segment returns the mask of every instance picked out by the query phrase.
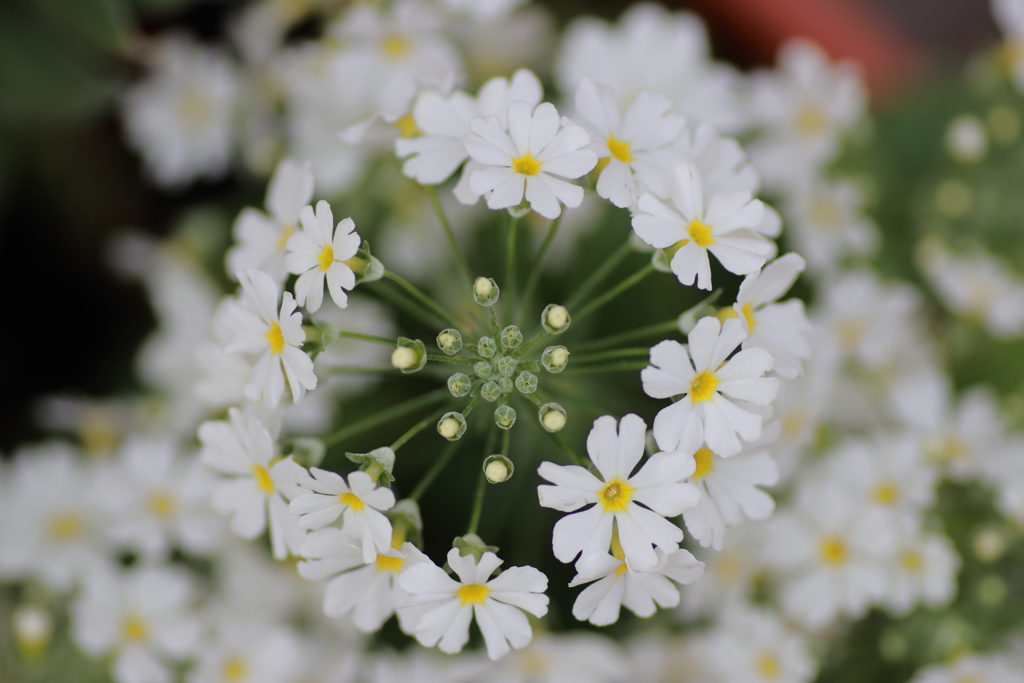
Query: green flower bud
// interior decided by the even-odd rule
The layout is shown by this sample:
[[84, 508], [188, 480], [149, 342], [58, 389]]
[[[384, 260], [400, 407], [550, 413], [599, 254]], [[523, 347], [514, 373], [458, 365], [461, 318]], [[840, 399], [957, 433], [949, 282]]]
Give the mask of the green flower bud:
[[462, 335], [458, 330], [451, 328], [440, 331], [437, 337], [436, 342], [439, 349], [444, 353], [448, 355], [453, 355], [460, 351], [463, 345]]

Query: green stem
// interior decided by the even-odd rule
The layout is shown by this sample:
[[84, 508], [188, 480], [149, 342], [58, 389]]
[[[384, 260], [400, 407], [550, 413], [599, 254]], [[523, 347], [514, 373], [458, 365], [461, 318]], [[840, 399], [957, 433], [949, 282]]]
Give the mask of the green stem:
[[649, 263], [641, 269], [583, 307], [572, 317], [574, 322], [580, 322], [602, 306], [640, 282], [650, 274], [655, 271], [654, 265]]
[[567, 452], [574, 464], [587, 468], [589, 463], [575, 451], [570, 445], [564, 435], [560, 432], [556, 432], [551, 434], [555, 439], [563, 448]]
[[517, 349], [514, 355], [517, 358], [524, 356], [534, 345], [549, 334], [547, 330], [541, 329], [531, 338]]
[[542, 267], [547, 254], [556, 236], [564, 212], [552, 222], [544, 241], [533, 262], [524, 295], [523, 302], [528, 306], [539, 283], [542, 271]]
[[494, 340], [500, 344], [500, 329], [496, 313], [494, 305], [487, 307], [491, 329]]
[[680, 332], [678, 320], [675, 319], [651, 325], [593, 341], [588, 343], [575, 344], [573, 348], [578, 351], [591, 351], [617, 345], [623, 342], [632, 341], [667, 332]]
[[648, 366], [650, 362], [646, 362], [640, 363], [613, 363], [579, 367], [580, 366], [570, 366], [561, 374], [566, 375], [594, 374], [598, 373], [641, 370]]
[[455, 260], [456, 266], [465, 282], [468, 292], [472, 292], [473, 281], [467, 260], [465, 255], [459, 246], [455, 237], [452, 229], [437, 195], [436, 186], [429, 186], [428, 191]]
[[468, 418], [471, 413], [481, 398], [479, 394], [472, 397], [470, 401], [467, 405], [465, 409], [461, 411], [464, 418]]
[[397, 284], [404, 289], [413, 297], [429, 308], [436, 316], [445, 321], [453, 327], [458, 328], [460, 325], [460, 321], [432, 298], [414, 285], [398, 275], [390, 271], [385, 271], [384, 277]]
[[414, 501], [418, 501], [437, 477], [445, 468], [457, 451], [462, 442], [458, 440], [450, 443], [441, 453], [421, 479], [413, 491], [408, 497]]
[[408, 430], [392, 443], [390, 447], [392, 451], [397, 451], [413, 437], [432, 423], [436, 421], [452, 407], [448, 406], [427, 416]]
[[[632, 251], [631, 241], [627, 241], [608, 257], [584, 282], [568, 299], [564, 305], [573, 313], [573, 308], [589, 294], [591, 290], [601, 282]], [[574, 313], [573, 318], [577, 318]]]
[[381, 344], [393, 347], [397, 344], [396, 340], [377, 336], [353, 332], [339, 331], [338, 333], [339, 337], [350, 338]]
[[449, 356], [437, 354], [427, 354], [427, 360], [430, 361], [450, 363], [474, 366], [478, 361], [475, 359], [457, 356]]
[[331, 446], [382, 424], [438, 402], [451, 395], [448, 389], [444, 387], [408, 400], [366, 417], [325, 437], [322, 442], [327, 446]]
[[434, 316], [425, 311], [422, 306], [411, 300], [400, 292], [385, 288], [371, 288], [368, 290], [380, 298], [393, 304], [419, 320], [422, 323], [429, 327], [435, 327], [437, 322]]
[[[487, 483], [484, 469], [481, 465], [467, 535], [472, 534], [476, 534], [482, 511], [482, 507]], [[486, 444], [484, 457], [489, 456], [494, 445], [496, 426], [491, 427]]]
[[644, 347], [618, 349], [588, 354], [578, 354], [572, 358], [574, 363], [589, 362], [620, 358], [627, 358], [639, 356], [646, 358], [650, 352], [650, 348]]
[[397, 369], [391, 366], [371, 367], [348, 366], [329, 367], [330, 372], [336, 374], [376, 374], [387, 375], [400, 373]]
[[508, 232], [507, 250], [506, 273], [506, 283], [507, 291], [504, 308], [505, 316], [505, 320], [511, 320], [513, 312], [513, 305], [515, 297], [516, 287], [516, 238], [518, 218], [514, 216], [509, 223]]

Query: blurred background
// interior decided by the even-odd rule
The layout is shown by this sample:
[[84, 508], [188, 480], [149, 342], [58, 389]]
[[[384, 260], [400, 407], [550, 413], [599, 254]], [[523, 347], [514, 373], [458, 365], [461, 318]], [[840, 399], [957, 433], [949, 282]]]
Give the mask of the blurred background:
[[[166, 234], [182, 217], [184, 206], [215, 204], [225, 214], [209, 218], [230, 222], [235, 207], [262, 204], [263, 180], [234, 174], [222, 182], [200, 182], [178, 192], [159, 191], [145, 182], [138, 157], [124, 143], [117, 115], [118, 98], [140, 74], [138, 36], [178, 27], [206, 40], [217, 39], [243, 3], [224, 0], [4, 0], [0, 5], [0, 287], [16, 312], [30, 305], [36, 313], [4, 324], [8, 334], [0, 335], [0, 451], [39, 434], [32, 416], [40, 396], [57, 393], [104, 395], [132, 387], [132, 354], [154, 322], [143, 292], [137, 284], [121, 280], [110, 268], [107, 253], [112, 238], [129, 228], [153, 235]], [[863, 64], [877, 110], [902, 106], [939, 86], [971, 54], [993, 43], [998, 36], [986, 3], [979, 0], [688, 0], [666, 4], [696, 10], [709, 24], [716, 56], [745, 68], [772, 64], [777, 46], [789, 36], [806, 35], [821, 43], [834, 58], [855, 58]], [[563, 0], [546, 2], [560, 24], [585, 12], [615, 18], [630, 3]]]

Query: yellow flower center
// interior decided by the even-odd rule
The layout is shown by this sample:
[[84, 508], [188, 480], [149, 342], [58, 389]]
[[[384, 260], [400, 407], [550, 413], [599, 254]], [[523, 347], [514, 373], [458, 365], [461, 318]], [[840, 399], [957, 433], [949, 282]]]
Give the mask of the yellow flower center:
[[148, 636], [148, 627], [145, 621], [134, 615], [129, 615], [124, 618], [122, 622], [122, 636], [125, 641], [137, 643], [147, 640]]
[[591, 173], [595, 176], [599, 176], [602, 171], [610, 164], [611, 157], [603, 157], [598, 160], [597, 164]]
[[702, 478], [713, 471], [713, 452], [707, 448], [701, 448], [693, 455], [696, 462], [696, 468], [693, 477], [696, 481]]
[[827, 122], [827, 117], [822, 107], [817, 104], [812, 102], [808, 102], [801, 106], [797, 116], [797, 129], [802, 133], [806, 135], [814, 135], [823, 131]]
[[831, 232], [838, 228], [840, 223], [840, 214], [837, 206], [830, 198], [823, 196], [819, 196], [812, 201], [809, 212], [810, 217], [815, 226], [819, 228], [824, 228], [826, 232]]
[[620, 141], [610, 134], [606, 142], [611, 156], [624, 163], [631, 163], [634, 159], [631, 153], [629, 142]]
[[485, 600], [491, 592], [491, 589], [481, 584], [474, 583], [472, 584], [466, 584], [456, 591], [456, 595], [460, 598], [461, 605], [474, 604], [484, 604]]
[[783, 416], [781, 421], [782, 425], [782, 431], [783, 435], [790, 439], [796, 438], [802, 431], [807, 420], [805, 412], [799, 409], [795, 409], [788, 412]]
[[709, 371], [705, 370], [697, 375], [691, 382], [689, 392], [693, 403], [703, 402], [712, 399], [719, 381], [717, 377]]
[[395, 557], [382, 555], [378, 555], [376, 561], [376, 568], [378, 572], [389, 571], [397, 573], [401, 572], [404, 563], [404, 559], [400, 557]]
[[776, 680], [781, 675], [781, 666], [777, 658], [772, 653], [764, 652], [759, 655], [757, 662], [757, 671], [760, 677], [765, 680]]
[[864, 327], [861, 321], [857, 320], [847, 320], [840, 323], [837, 327], [837, 335], [841, 346], [847, 350], [851, 350], [857, 347], [864, 333]]
[[50, 540], [59, 541], [67, 541], [81, 536], [85, 530], [81, 520], [77, 514], [70, 512], [64, 512], [51, 515], [47, 521], [47, 534]]
[[635, 490], [632, 486], [616, 477], [602, 488], [599, 493], [599, 500], [602, 505], [605, 512], [621, 512], [626, 510], [629, 503]]
[[616, 568], [615, 573], [616, 576], [620, 576], [628, 570], [623, 549], [620, 542], [616, 523], [613, 527], [613, 533], [610, 547], [610, 551], [613, 557], [620, 560], [621, 564]]
[[396, 120], [394, 124], [398, 130], [401, 137], [408, 139], [422, 135], [422, 131], [418, 127], [411, 113], [407, 113]]
[[898, 484], [891, 481], [883, 481], [876, 486], [873, 493], [873, 499], [877, 502], [886, 505], [892, 505], [899, 501], [900, 491]]
[[319, 263], [319, 270], [324, 271], [328, 270], [334, 262], [334, 256], [333, 247], [327, 244], [318, 257]]
[[410, 50], [410, 42], [406, 37], [397, 34], [393, 34], [384, 37], [381, 42], [381, 48], [388, 57], [395, 58], [401, 58], [406, 56]]
[[900, 563], [904, 570], [915, 573], [921, 570], [922, 560], [919, 553], [912, 551], [905, 551], [900, 558]]
[[830, 536], [822, 540], [820, 548], [820, 557], [823, 562], [828, 565], [837, 566], [843, 564], [847, 559], [848, 553], [846, 545], [843, 539], [834, 536]]
[[712, 234], [712, 226], [708, 225], [696, 218], [692, 220], [687, 229], [691, 239], [698, 246], [704, 248], [715, 244]]
[[267, 333], [264, 335], [270, 346], [271, 353], [275, 355], [281, 354], [284, 350], [285, 342], [280, 325], [276, 322], [272, 322]]
[[222, 678], [230, 683], [238, 683], [248, 678], [248, 667], [243, 659], [237, 656], [231, 656], [224, 664], [222, 671]]
[[182, 121], [186, 127], [194, 129], [203, 127], [210, 119], [213, 113], [210, 101], [205, 94], [195, 88], [190, 87], [183, 93], [178, 106], [178, 112]]
[[934, 437], [927, 439], [924, 444], [925, 455], [929, 459], [941, 463], [948, 463], [967, 460], [971, 452], [970, 445], [954, 435], [949, 434]]
[[516, 173], [528, 176], [536, 175], [539, 171], [542, 164], [529, 153], [517, 158], [512, 160], [512, 168]]
[[283, 252], [290, 237], [295, 231], [295, 225], [290, 223], [284, 226], [276, 244], [276, 250], [279, 252]]
[[357, 512], [362, 511], [365, 507], [365, 503], [356, 495], [350, 492], [347, 492], [339, 495], [339, 501], [343, 504], [347, 505]]
[[749, 334], [753, 334], [754, 330], [757, 325], [757, 321], [754, 317], [753, 310], [753, 302], [748, 302], [742, 306], [742, 312], [747, 325]]
[[114, 417], [109, 411], [102, 409], [88, 409], [86, 413], [78, 427], [79, 437], [85, 450], [91, 453], [105, 452], [115, 447], [119, 437], [119, 428]]
[[999, 47], [996, 53], [996, 60], [999, 66], [1007, 73], [1012, 75], [1016, 70], [1018, 63], [1024, 60], [1024, 42], [1010, 39], [1003, 42]]
[[177, 505], [175, 498], [169, 493], [162, 491], [156, 491], [149, 495], [147, 501], [147, 509], [155, 516], [162, 519], [167, 519], [173, 517], [176, 511]]
[[275, 489], [273, 481], [267, 469], [263, 465], [252, 465], [251, 469], [256, 480], [257, 487], [268, 495], [274, 492]]
[[729, 319], [739, 317], [734, 308], [730, 307], [723, 307], [714, 314], [717, 319], [722, 323]]

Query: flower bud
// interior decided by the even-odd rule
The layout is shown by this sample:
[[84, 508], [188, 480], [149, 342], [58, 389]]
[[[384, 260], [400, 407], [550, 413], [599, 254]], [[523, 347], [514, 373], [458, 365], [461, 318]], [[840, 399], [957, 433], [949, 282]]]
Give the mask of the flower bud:
[[500, 291], [496, 283], [493, 279], [485, 277], [478, 277], [475, 281], [473, 287], [473, 292], [474, 300], [479, 304], [486, 307], [490, 307], [498, 300]]
[[555, 304], [549, 304], [544, 310], [542, 314], [542, 325], [547, 332], [554, 334], [558, 334], [567, 330], [571, 322], [571, 319], [568, 311], [564, 306]]
[[481, 337], [478, 342], [477, 346], [478, 354], [484, 358], [492, 358], [497, 350], [497, 345], [494, 339], [487, 337]]
[[438, 434], [450, 441], [454, 441], [460, 439], [464, 434], [467, 428], [467, 424], [465, 418], [460, 412], [449, 412], [442, 416], [437, 425]]
[[490, 402], [496, 401], [500, 396], [502, 392], [498, 384], [494, 381], [490, 381], [481, 386], [481, 397]]
[[507, 394], [511, 392], [514, 388], [514, 384], [511, 378], [506, 376], [501, 376], [497, 381], [498, 385], [500, 389], [503, 394]]
[[485, 361], [481, 361], [474, 364], [474, 373], [481, 378], [486, 378], [490, 377], [493, 371], [491, 364]]
[[510, 479], [514, 471], [514, 464], [505, 456], [496, 454], [487, 457], [484, 462], [483, 466], [484, 472], [488, 482], [494, 484], [501, 483]]
[[556, 374], [561, 372], [565, 369], [570, 353], [566, 347], [560, 345], [547, 347], [542, 355], [541, 362], [545, 369], [550, 372]]
[[466, 375], [462, 373], [455, 373], [447, 380], [448, 387], [453, 396], [458, 397], [464, 397], [470, 393], [472, 386], [472, 380]]
[[407, 347], [398, 347], [393, 352], [391, 358], [391, 362], [394, 367], [401, 370], [405, 370], [413, 366], [416, 362], [417, 358], [414, 350]]
[[452, 328], [448, 328], [439, 333], [436, 340], [438, 348], [447, 355], [453, 355], [462, 349], [463, 342], [461, 333], [457, 330]]
[[516, 420], [516, 411], [508, 405], [501, 405], [494, 411], [494, 419], [499, 428], [506, 430], [510, 429], [514, 424]]
[[403, 337], [399, 337], [397, 341], [398, 345], [391, 355], [391, 362], [394, 367], [406, 374], [417, 372], [425, 366], [427, 360], [425, 344], [419, 340], [415, 340]]
[[567, 422], [567, 417], [564, 408], [556, 403], [550, 402], [541, 406], [538, 413], [538, 417], [542, 426], [546, 431], [554, 433], [562, 430]]
[[54, 626], [53, 616], [46, 609], [33, 605], [22, 605], [14, 610], [13, 619], [13, 630], [19, 651], [28, 658], [35, 658], [41, 656], [45, 651], [50, 641]]
[[497, 360], [497, 369], [500, 375], [507, 377], [509, 377], [514, 373], [518, 363], [514, 358], [503, 356]]
[[515, 388], [524, 394], [531, 394], [535, 392], [538, 386], [538, 378], [532, 373], [528, 371], [524, 371], [519, 374], [515, 381]]
[[515, 325], [509, 325], [502, 330], [500, 335], [502, 344], [506, 349], [513, 349], [518, 347], [523, 341], [523, 335], [519, 327]]

